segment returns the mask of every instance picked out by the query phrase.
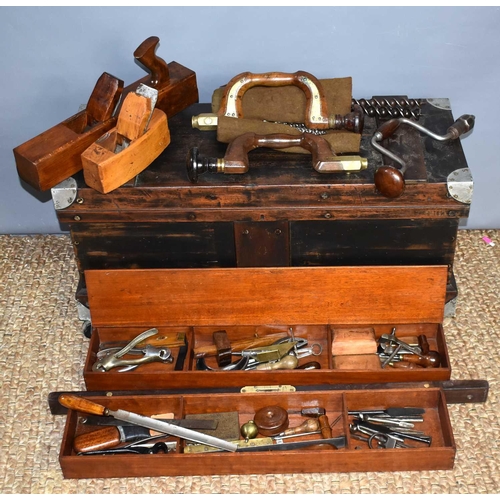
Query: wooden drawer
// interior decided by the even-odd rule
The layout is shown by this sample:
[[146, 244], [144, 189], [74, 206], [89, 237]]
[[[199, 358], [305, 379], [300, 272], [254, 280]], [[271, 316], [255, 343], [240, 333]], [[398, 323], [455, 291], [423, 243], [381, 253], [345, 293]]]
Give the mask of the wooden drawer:
[[[122, 409], [146, 415], [172, 411], [177, 419], [194, 413], [237, 412], [239, 425], [251, 420], [259, 409], [275, 404], [286, 410], [291, 428], [305, 421], [301, 413], [304, 408], [323, 407], [332, 425], [332, 437], [345, 436], [345, 446], [334, 449], [328, 446], [290, 450], [276, 450], [244, 452], [187, 453], [185, 440], [171, 437], [165, 439], [176, 442], [176, 450], [164, 455], [107, 455], [89, 456], [77, 455], [73, 449], [74, 436], [97, 429], [82, 423], [82, 414], [69, 410], [60, 455], [60, 463], [65, 478], [74, 478], [164, 476], [294, 473], [452, 469], [454, 462], [455, 444], [443, 392], [439, 389], [412, 389], [414, 390], [326, 391], [297, 392], [265, 394], [194, 394], [162, 396], [94, 397], [93, 401], [115, 410]], [[354, 410], [365, 410], [408, 406], [425, 408], [424, 422], [415, 424], [415, 428], [424, 431], [432, 440], [430, 445], [413, 441], [410, 448], [384, 449], [370, 449], [366, 443], [354, 439], [348, 430], [353, 418], [348, 412]], [[294, 437], [298, 441], [319, 436]]]
[[[447, 266], [377, 266], [371, 267], [258, 268], [134, 270], [87, 271], [86, 275], [93, 326], [93, 332], [84, 369], [84, 378], [88, 390], [178, 389], [236, 387], [277, 384], [310, 385], [344, 383], [369, 383], [450, 380], [451, 371], [442, 324], [447, 270]], [[285, 338], [291, 330], [298, 337], [320, 346], [321, 354], [301, 359], [299, 365], [309, 361], [319, 361], [320, 369], [258, 371], [254, 370], [204, 371], [197, 369], [195, 352], [213, 343], [213, 332], [225, 329], [230, 342], [257, 337], [264, 337], [281, 332]], [[440, 366], [417, 369], [395, 369], [390, 367], [373, 369], [356, 368], [338, 369], [332, 357], [332, 340], [337, 329], [343, 327], [361, 327], [372, 328], [377, 339], [395, 328], [398, 336], [426, 335], [431, 349], [440, 353]], [[121, 340], [129, 341], [146, 329], [156, 327], [160, 336], [184, 335], [187, 342], [186, 358], [179, 363], [180, 348], [173, 348], [174, 364], [150, 363], [129, 372], [120, 373], [115, 369], [103, 373], [91, 371], [101, 342]], [[205, 364], [217, 369], [214, 358], [206, 357]]]

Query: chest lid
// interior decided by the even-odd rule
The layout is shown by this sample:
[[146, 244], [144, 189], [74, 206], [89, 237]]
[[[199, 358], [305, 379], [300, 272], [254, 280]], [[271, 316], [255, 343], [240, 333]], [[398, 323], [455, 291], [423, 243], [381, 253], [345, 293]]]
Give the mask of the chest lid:
[[216, 325], [297, 324], [380, 324], [441, 323], [443, 319], [447, 276], [447, 266], [357, 266], [353, 267], [309, 267], [194, 269], [90, 270], [85, 272], [92, 322], [95, 327], [118, 326]]

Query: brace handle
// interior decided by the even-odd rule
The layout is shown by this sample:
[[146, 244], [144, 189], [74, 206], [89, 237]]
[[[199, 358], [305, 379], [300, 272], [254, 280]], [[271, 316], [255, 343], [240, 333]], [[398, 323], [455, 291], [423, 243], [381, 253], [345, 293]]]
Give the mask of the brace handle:
[[262, 147], [277, 149], [283, 149], [295, 146], [299, 146], [311, 152], [312, 156], [313, 166], [318, 172], [328, 167], [327, 163], [335, 161], [335, 155], [329, 144], [323, 137], [305, 133], [297, 136], [293, 135], [281, 134], [261, 135], [249, 132], [233, 140], [228, 147], [224, 159], [224, 173], [244, 173], [248, 171], [249, 167], [248, 152], [254, 149]]
[[146, 84], [155, 88], [161, 87], [169, 83], [170, 79], [168, 65], [164, 60], [156, 55], [156, 50], [159, 43], [159, 37], [153, 36], [144, 40], [134, 53], [134, 57], [150, 74], [150, 81]]
[[306, 98], [306, 112], [305, 123], [308, 128], [321, 129], [329, 129], [329, 118], [326, 99], [321, 84], [318, 79], [309, 73], [303, 71], [299, 71], [295, 73], [289, 73], [273, 72], [260, 74], [256, 74], [248, 72], [242, 73], [234, 77], [227, 85], [221, 103], [219, 116], [224, 116], [236, 118], [243, 118], [242, 105], [242, 100], [243, 96], [248, 89], [257, 86], [276, 87], [294, 85], [304, 91]]
[[399, 157], [385, 148], [381, 146], [380, 142], [390, 137], [398, 129], [401, 124], [406, 124], [437, 141], [444, 142], [457, 139], [474, 128], [475, 118], [473, 115], [467, 114], [459, 117], [448, 129], [446, 135], [439, 135], [420, 125], [406, 118], [396, 118], [382, 124], [377, 130], [372, 138], [371, 143], [375, 149], [400, 165], [399, 169], [385, 164], [377, 170], [374, 179], [377, 190], [383, 195], [389, 198], [397, 198], [404, 192], [405, 186], [405, 180], [404, 175], [407, 169], [406, 163]]

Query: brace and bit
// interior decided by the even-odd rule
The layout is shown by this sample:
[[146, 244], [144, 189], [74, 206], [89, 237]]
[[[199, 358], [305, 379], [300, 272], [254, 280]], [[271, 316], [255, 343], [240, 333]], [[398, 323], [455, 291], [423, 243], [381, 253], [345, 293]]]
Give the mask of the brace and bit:
[[375, 132], [371, 140], [372, 147], [380, 153], [398, 164], [398, 168], [388, 165], [383, 165], [376, 170], [374, 179], [377, 190], [384, 196], [388, 198], [397, 198], [404, 192], [405, 186], [405, 180], [404, 175], [408, 167], [407, 163], [401, 158], [385, 148], [380, 143], [394, 134], [395, 131], [403, 124], [408, 125], [437, 141], [444, 142], [457, 139], [461, 136], [471, 131], [474, 127], [475, 121], [475, 116], [466, 114], [459, 117], [448, 129], [445, 135], [441, 135], [437, 134], [417, 123], [407, 118], [395, 118], [383, 123]]
[[[170, 348], [166, 347], [156, 347], [148, 345], [142, 348], [135, 347], [148, 338], [158, 333], [158, 329], [154, 328], [142, 333], [136, 337], [123, 348], [117, 351], [110, 349], [103, 357], [99, 357], [92, 367], [92, 371], [99, 372], [106, 372], [114, 368], [121, 367], [120, 372], [124, 372], [133, 370], [141, 365], [153, 362], [172, 363], [173, 357]], [[142, 357], [134, 359], [122, 359], [126, 354], [133, 355], [142, 355]]]

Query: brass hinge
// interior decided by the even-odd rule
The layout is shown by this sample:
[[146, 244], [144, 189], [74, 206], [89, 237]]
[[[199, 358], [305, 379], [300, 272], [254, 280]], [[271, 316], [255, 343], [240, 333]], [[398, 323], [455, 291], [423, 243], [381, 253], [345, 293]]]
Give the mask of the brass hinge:
[[289, 385], [270, 385], [268, 386], [246, 386], [241, 389], [240, 393], [253, 393], [274, 392], [296, 392], [296, 387]]

